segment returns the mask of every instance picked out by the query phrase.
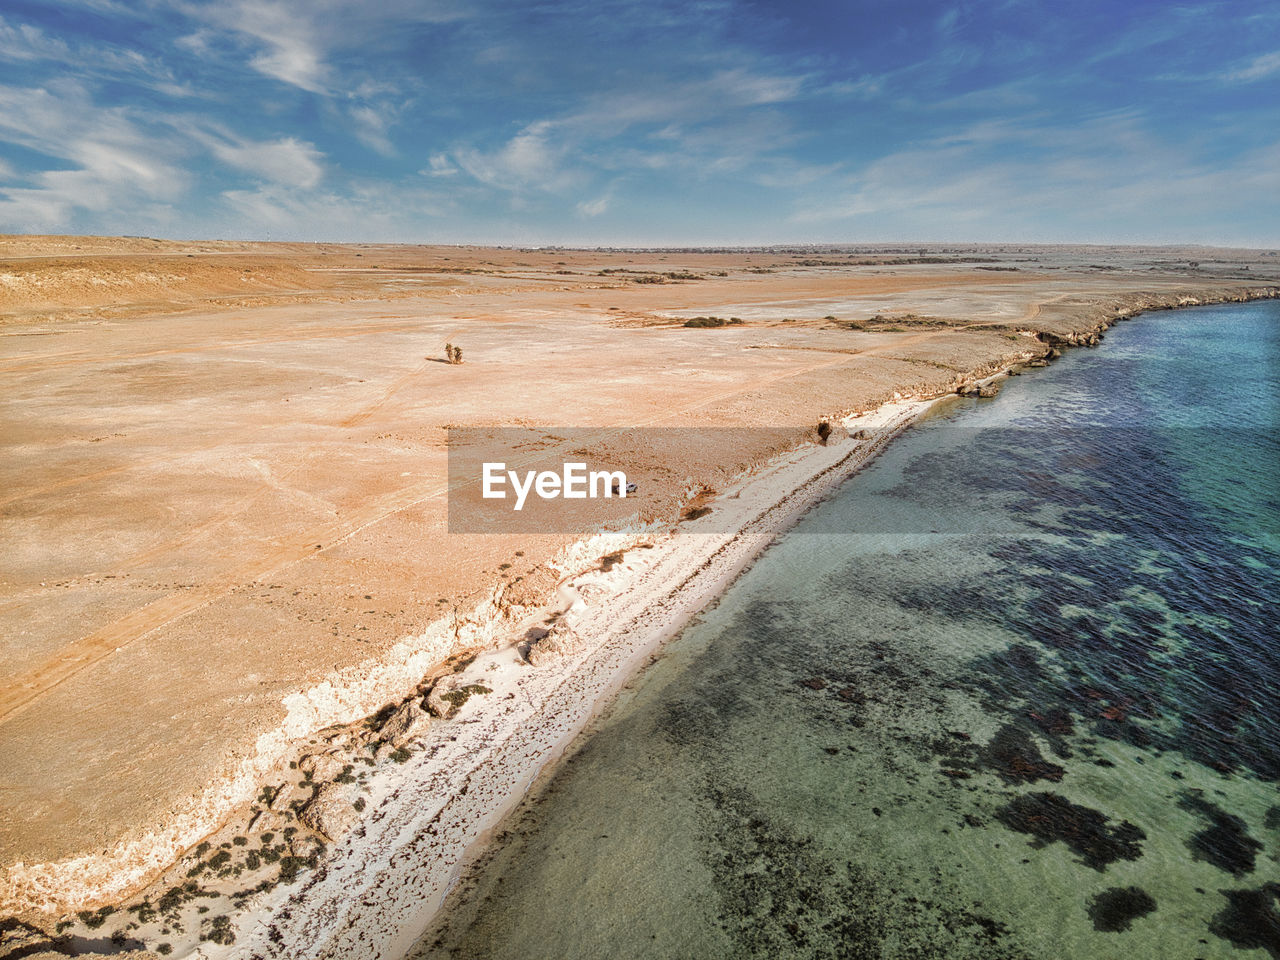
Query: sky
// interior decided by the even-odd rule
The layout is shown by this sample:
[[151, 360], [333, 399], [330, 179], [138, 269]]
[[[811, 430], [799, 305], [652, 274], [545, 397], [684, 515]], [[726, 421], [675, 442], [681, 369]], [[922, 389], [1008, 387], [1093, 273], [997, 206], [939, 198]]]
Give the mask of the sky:
[[0, 232], [106, 234], [201, 238], [575, 245], [725, 245], [806, 242], [960, 241], [1166, 243], [1280, 246], [1280, 6], [1272, 0], [1188, 3], [1010, 0], [965, 3], [904, 0], [647, 0], [220, 0], [5, 0], [0, 5]]

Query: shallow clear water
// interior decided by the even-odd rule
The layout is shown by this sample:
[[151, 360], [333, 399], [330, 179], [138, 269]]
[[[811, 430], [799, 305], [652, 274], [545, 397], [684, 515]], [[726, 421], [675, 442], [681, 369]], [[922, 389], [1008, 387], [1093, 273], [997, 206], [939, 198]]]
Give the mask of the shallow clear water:
[[1073, 350], [1054, 366], [1011, 382], [997, 400], [961, 402], [917, 427], [776, 545], [624, 692], [544, 789], [515, 816], [438, 927], [423, 935], [422, 957], [1055, 957], [1280, 957], [1280, 508], [1280, 304], [1272, 302], [1149, 315], [1116, 327], [1099, 350]]

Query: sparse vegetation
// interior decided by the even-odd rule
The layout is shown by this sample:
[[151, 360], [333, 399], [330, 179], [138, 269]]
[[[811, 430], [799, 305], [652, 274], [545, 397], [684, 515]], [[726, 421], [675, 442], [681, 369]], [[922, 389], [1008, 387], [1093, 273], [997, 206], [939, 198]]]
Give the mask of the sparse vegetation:
[[457, 711], [472, 695], [483, 694], [490, 694], [492, 690], [479, 684], [469, 684], [443, 694], [442, 699], [451, 705], [453, 713]]
[[225, 946], [233, 945], [235, 941], [235, 935], [231, 928], [231, 922], [229, 916], [221, 915], [206, 921], [202, 924], [201, 939]]
[[462, 359], [463, 353], [461, 348], [451, 343], [446, 343], [445, 348], [445, 358], [446, 362], [452, 365], [457, 365], [463, 363]]
[[401, 747], [393, 751], [389, 756], [392, 761], [398, 764], [403, 764], [412, 756], [411, 752], [405, 747]]
[[627, 268], [606, 268], [599, 270], [597, 275], [604, 276], [619, 274], [628, 274], [633, 275], [627, 278], [638, 284], [663, 284], [674, 281], [691, 280], [701, 280], [705, 277], [695, 273], [684, 271], [650, 272], [634, 270]]
[[115, 908], [111, 906], [105, 906], [96, 911], [81, 911], [77, 915], [80, 921], [89, 929], [96, 929], [102, 926], [110, 915], [115, 912]]
[[689, 328], [716, 328], [734, 325], [741, 325], [745, 322], [737, 317], [726, 319], [721, 317], [711, 316], [699, 316], [685, 321], [683, 326]]

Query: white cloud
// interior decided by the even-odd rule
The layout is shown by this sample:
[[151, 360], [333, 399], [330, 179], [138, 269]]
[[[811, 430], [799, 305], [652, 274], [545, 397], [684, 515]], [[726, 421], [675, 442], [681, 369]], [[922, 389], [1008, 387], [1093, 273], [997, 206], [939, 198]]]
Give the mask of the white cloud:
[[804, 77], [762, 74], [754, 73], [744, 68], [718, 72], [706, 81], [695, 85], [704, 88], [706, 93], [718, 100], [740, 105], [774, 104], [797, 99], [804, 84]]
[[577, 204], [577, 211], [583, 216], [593, 218], [601, 215], [607, 210], [611, 202], [611, 196], [607, 193], [593, 200], [581, 202]]
[[73, 47], [64, 40], [50, 35], [38, 27], [23, 23], [13, 24], [0, 17], [0, 60], [24, 63], [50, 62], [60, 65], [62, 76], [103, 77], [135, 83], [174, 97], [192, 96], [194, 91], [176, 82], [172, 71], [165, 65], [135, 50], [124, 47], [82, 44]]
[[59, 167], [25, 175], [25, 185], [14, 184], [0, 191], [0, 222], [4, 229], [19, 232], [65, 226], [80, 211], [128, 210], [131, 215], [162, 207], [178, 197], [189, 181], [176, 148], [162, 136], [142, 128], [121, 108], [101, 108], [92, 102], [82, 87], [70, 82], [47, 88], [0, 87], [0, 137], [57, 160]]
[[431, 191], [408, 189], [396, 184], [373, 183], [357, 185], [345, 193], [315, 193], [272, 184], [249, 190], [228, 190], [220, 196], [230, 212], [220, 234], [229, 238], [316, 239], [351, 239], [391, 241], [420, 239], [423, 217], [439, 217], [447, 209], [447, 201]]
[[557, 125], [550, 121], [539, 121], [524, 128], [501, 148], [490, 152], [467, 149], [455, 151], [452, 158], [464, 171], [483, 183], [506, 190], [515, 191], [526, 189], [555, 190], [565, 187], [573, 180], [573, 176], [561, 166], [565, 151], [564, 145], [552, 143], [551, 136]]
[[459, 0], [382, 0], [374, 4], [363, 0], [222, 0], [202, 3], [191, 0], [179, 0], [182, 10], [204, 27], [183, 39], [188, 48], [212, 56], [218, 33], [237, 41], [248, 53], [248, 65], [257, 72], [311, 93], [333, 95], [338, 81], [331, 63], [334, 54], [346, 50], [360, 50], [372, 41], [415, 23], [444, 23], [464, 18], [474, 12]]
[[210, 147], [214, 155], [224, 163], [245, 171], [260, 179], [309, 189], [317, 185], [323, 176], [322, 155], [312, 144], [291, 137], [272, 141], [241, 141], [233, 143], [211, 139]]
[[966, 132], [894, 152], [833, 183], [828, 180], [799, 207], [790, 220], [811, 230], [815, 224], [844, 223], [877, 234], [951, 240], [1066, 238], [1076, 231], [1076, 239], [1121, 239], [1128, 230], [1143, 231], [1142, 238], [1163, 242], [1204, 240], [1204, 223], [1252, 210], [1259, 197], [1280, 194], [1280, 142], [1242, 155], [1226, 166], [1197, 159], [1187, 147], [1155, 141], [1134, 116], [1113, 113], [1079, 125], [1037, 128], [988, 123]]
[[395, 154], [395, 149], [388, 135], [388, 130], [392, 120], [391, 111], [385, 107], [381, 110], [367, 105], [359, 105], [349, 108], [349, 114], [356, 137], [367, 146], [379, 153], [388, 156]]
[[[640, 167], [651, 170], [683, 166], [697, 176], [743, 170], [763, 156], [794, 142], [794, 133], [774, 106], [802, 96], [808, 78], [743, 68], [718, 71], [705, 78], [675, 82], [659, 80], [647, 88], [605, 92], [592, 97], [576, 111], [561, 117], [530, 122], [502, 146], [488, 151], [464, 146], [432, 158], [428, 175], [451, 176], [456, 165], [480, 183], [510, 192], [516, 202], [525, 202], [529, 191], [555, 192], [581, 185], [595, 167], [596, 172]], [[646, 138], [664, 143], [660, 151], [619, 143], [619, 139], [639, 128], [658, 126]], [[579, 214], [595, 217], [607, 207], [607, 196], [577, 204]]]
[[[325, 4], [301, 4], [284, 0], [234, 0], [230, 2], [186, 6], [186, 12], [212, 27], [243, 39], [251, 49], [248, 65], [261, 73], [310, 92], [325, 93], [328, 72], [318, 31], [312, 17], [317, 13], [323, 14]], [[208, 55], [213, 51], [214, 32], [207, 28], [187, 36], [180, 41], [191, 51]]]
[[67, 60], [70, 56], [70, 49], [64, 41], [58, 38], [51, 37], [38, 28], [27, 24], [12, 25], [0, 17], [0, 59], [12, 61], [31, 61], [44, 59]]
[[1280, 72], [1280, 50], [1255, 57], [1248, 63], [1226, 72], [1221, 75], [1222, 79], [1231, 82], [1237, 82], [1248, 83], [1260, 80]]
[[458, 167], [453, 164], [446, 153], [438, 153], [430, 156], [427, 167], [420, 171], [423, 175], [439, 177], [447, 177], [456, 175], [459, 171]]

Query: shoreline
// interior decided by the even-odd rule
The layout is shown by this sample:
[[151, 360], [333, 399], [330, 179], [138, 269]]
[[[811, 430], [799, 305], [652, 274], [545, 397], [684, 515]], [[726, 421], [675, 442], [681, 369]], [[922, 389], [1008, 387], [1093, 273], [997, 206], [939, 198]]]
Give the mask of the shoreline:
[[[871, 413], [841, 418], [853, 448], [833, 463], [826, 464], [746, 521], [736, 533], [718, 536], [722, 541], [684, 580], [678, 580], [656, 599], [657, 615], [646, 610], [627, 621], [616, 619], [607, 599], [582, 631], [600, 623], [603, 632], [597, 647], [571, 669], [589, 672], [580, 679], [596, 688], [565, 708], [576, 711], [571, 721], [555, 729], [554, 741], [544, 744], [534, 766], [522, 765], [529, 753], [520, 754], [504, 779], [499, 769], [478, 767], [474, 773], [505, 783], [505, 790], [467, 778], [467, 799], [478, 786], [479, 803], [452, 796], [430, 821], [430, 843], [421, 844], [421, 834], [408, 844], [405, 854], [420, 844], [424, 857], [401, 872], [392, 867], [364, 890], [360, 900], [377, 905], [361, 911], [348, 885], [340, 878], [318, 882], [344, 900], [348, 909], [341, 914], [311, 907], [314, 917], [325, 916], [323, 924], [307, 923], [290, 910], [287, 924], [263, 917], [245, 926], [243, 946], [246, 955], [285, 957], [297, 955], [285, 944], [310, 943], [309, 956], [403, 958], [442, 910], [468, 866], [481, 857], [502, 822], [543, 779], [554, 775], [561, 758], [592, 721], [606, 711], [619, 692], [669, 640], [722, 595], [771, 543], [823, 499], [852, 478], [912, 424], [955, 394], [891, 401]], [[1173, 303], [1118, 308], [1078, 335], [1048, 340], [1050, 353], [1060, 346], [1096, 345], [1110, 325], [1153, 310], [1208, 305], [1186, 295]], [[762, 488], [778, 477], [779, 467], [770, 466], [745, 484]], [[818, 447], [781, 457], [785, 468], [825, 449]], [[1005, 381], [1009, 368], [970, 382], [972, 387]], [[646, 619], [650, 621], [629, 651], [623, 638]], [[853, 435], [865, 428], [880, 431], [863, 446]], [[725, 491], [714, 502], [717, 506], [743, 492]], [[1275, 299], [1278, 291], [1274, 288], [1250, 299]], [[322, 891], [305, 886], [298, 893], [309, 897]], [[567, 686], [576, 679], [572, 673], [562, 679]], [[675, 546], [671, 557], [688, 554]], [[398, 915], [398, 921], [387, 923], [388, 915]]]
[[[734, 533], [699, 533], [697, 520], [642, 550], [654, 531], [643, 529], [581, 540], [560, 561], [569, 573], [559, 598], [572, 601], [562, 617], [572, 650], [549, 669], [515, 665], [515, 640], [530, 618], [515, 625], [475, 612], [467, 620], [472, 646], [502, 644], [455, 676], [461, 681], [492, 683], [493, 696], [474, 698], [447, 723], [437, 723], [415, 740], [421, 749], [407, 761], [380, 770], [369, 790], [369, 813], [294, 884], [273, 889], [234, 921], [235, 947], [198, 946], [201, 956], [294, 956], [289, 944], [309, 944], [308, 956], [403, 956], [444, 902], [461, 871], [482, 850], [491, 831], [540, 777], [552, 774], [563, 752], [650, 656], [720, 595], [780, 533], [874, 458], [893, 437], [955, 392], [891, 401], [874, 411], [841, 419], [849, 429], [878, 431], [869, 440], [803, 446], [762, 466], [711, 502], [722, 525], [727, 513], [734, 519]], [[1090, 328], [1079, 325], [1068, 335], [1043, 334], [1028, 343], [1043, 357], [1061, 345], [1094, 344], [1111, 324], [1151, 310], [1276, 298], [1277, 287], [1263, 285], [1217, 293], [1216, 300], [1183, 294], [1116, 297]], [[387, 667], [380, 684], [400, 682], [444, 661], [460, 637], [456, 627], [433, 644], [413, 637], [413, 656]], [[313, 690], [296, 695], [295, 737], [304, 739], [324, 723]], [[620, 549], [625, 557], [610, 572], [583, 566]], [[349, 714], [356, 701], [330, 686], [330, 691]], [[165, 872], [156, 856], [149, 872], [152, 878]], [[278, 758], [288, 755], [287, 745], [275, 744]], [[976, 378], [961, 374], [957, 379], [971, 386]], [[1003, 368], [983, 383], [1004, 377]]]
[[[632, 560], [633, 546], [614, 574], [598, 575], [592, 570], [572, 579], [579, 593], [612, 577], [614, 592], [595, 602], [576, 600], [568, 613], [581, 649], [555, 677], [529, 676], [520, 693], [544, 692], [545, 698], [528, 716], [496, 718], [500, 729], [483, 731], [475, 740], [506, 734], [500, 743], [462, 747], [476, 762], [461, 779], [465, 789], [452, 794], [427, 818], [421, 812], [440, 776], [431, 743], [425, 747], [423, 770], [411, 760], [403, 766], [404, 782], [391, 789], [377, 836], [352, 837], [333, 853], [330, 871], [319, 871], [288, 897], [288, 907], [243, 923], [235, 952], [270, 957], [296, 956], [289, 944], [309, 943], [308, 957], [403, 957], [446, 901], [463, 870], [484, 849], [494, 830], [542, 776], [551, 776], [564, 753], [649, 658], [728, 588], [762, 551], [818, 503], [874, 459], [888, 443], [948, 395], [891, 402], [874, 413], [844, 419], [847, 429], [877, 431], [867, 440], [844, 439], [840, 443], [793, 452], [712, 502], [720, 508], [733, 499], [743, 505], [741, 526], [733, 533], [698, 533], [695, 521]], [[378, 845], [390, 835], [411, 833], [413, 837], [389, 857]], [[486, 676], [483, 657], [460, 675], [471, 683]], [[418, 811], [401, 819], [386, 807]], [[485, 697], [494, 714], [502, 700]], [[458, 721], [483, 725], [485, 720], [472, 716]], [[494, 694], [514, 693], [495, 683]], [[363, 889], [352, 891], [358, 877]]]

